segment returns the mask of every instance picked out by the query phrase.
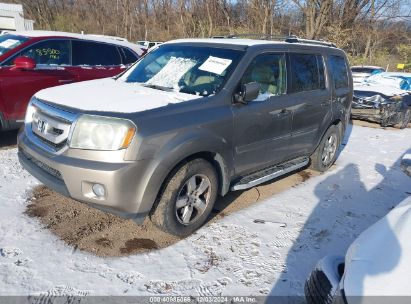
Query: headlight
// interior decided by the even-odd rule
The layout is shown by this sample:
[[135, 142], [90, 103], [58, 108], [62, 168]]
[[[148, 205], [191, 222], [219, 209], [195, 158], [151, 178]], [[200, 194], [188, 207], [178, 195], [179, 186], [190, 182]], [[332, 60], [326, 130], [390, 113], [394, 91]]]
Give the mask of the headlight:
[[30, 101], [27, 108], [25, 118], [25, 124], [31, 124], [33, 119], [33, 115], [35, 114], [36, 110], [37, 109], [33, 106], [32, 101]]
[[100, 150], [113, 151], [127, 148], [131, 142], [136, 131], [135, 125], [130, 121], [122, 119], [104, 117], [100, 116], [83, 115], [76, 121], [69, 145], [72, 148], [91, 150]]

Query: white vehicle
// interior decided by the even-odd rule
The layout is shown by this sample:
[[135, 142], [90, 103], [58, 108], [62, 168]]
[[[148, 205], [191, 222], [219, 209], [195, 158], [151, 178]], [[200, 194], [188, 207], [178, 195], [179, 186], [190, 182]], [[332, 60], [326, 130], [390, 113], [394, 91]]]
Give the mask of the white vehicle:
[[144, 40], [145, 41], [137, 41], [137, 45], [138, 44], [144, 47], [148, 50], [154, 47], [163, 43], [163, 42], [148, 41]]
[[367, 77], [362, 83], [354, 83], [354, 94], [351, 114], [353, 119], [360, 119], [380, 123], [382, 127], [393, 126], [397, 126], [400, 128], [406, 128], [411, 121], [411, 73], [391, 72], [381, 72]]
[[359, 83], [363, 82], [364, 79], [373, 74], [377, 72], [384, 72], [385, 70], [384, 68], [376, 66], [352, 66], [351, 68], [353, 80], [354, 83]]
[[305, 295], [308, 304], [344, 303], [348, 304], [355, 303], [388, 303], [388, 297], [383, 301], [377, 297], [395, 296], [398, 301], [400, 297], [409, 297], [394, 303], [408, 303], [411, 295], [411, 244], [410, 240], [411, 230], [411, 197], [408, 197], [383, 218], [360, 235], [349, 248], [345, 257], [327, 256], [320, 261], [310, 275], [305, 285]]

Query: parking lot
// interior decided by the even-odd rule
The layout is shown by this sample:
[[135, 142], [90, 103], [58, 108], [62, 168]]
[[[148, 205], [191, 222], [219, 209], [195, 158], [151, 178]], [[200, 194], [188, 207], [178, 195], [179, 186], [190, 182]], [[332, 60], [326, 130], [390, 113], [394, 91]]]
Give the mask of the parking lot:
[[316, 176], [304, 171], [219, 200], [210, 222], [196, 233], [181, 240], [154, 233], [148, 226], [137, 227], [134, 223], [95, 210], [38, 187], [39, 183], [19, 166], [13, 145], [0, 151], [1, 173], [0, 194], [3, 199], [0, 208], [0, 247], [0, 292], [15, 295], [36, 294], [46, 297], [60, 295], [185, 295], [303, 295], [303, 285], [308, 274], [319, 258], [328, 253], [344, 254], [350, 243], [365, 229], [377, 221], [410, 194], [411, 179], [400, 169], [400, 161], [403, 154], [411, 149], [409, 141], [411, 129], [387, 130], [353, 125], [348, 129], [339, 159], [329, 172]]

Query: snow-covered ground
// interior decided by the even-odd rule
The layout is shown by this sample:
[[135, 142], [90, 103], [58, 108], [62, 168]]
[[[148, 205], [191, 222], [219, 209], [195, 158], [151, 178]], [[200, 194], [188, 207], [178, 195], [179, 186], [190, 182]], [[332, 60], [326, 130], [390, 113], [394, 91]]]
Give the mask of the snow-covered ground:
[[[348, 246], [361, 232], [386, 214], [391, 209], [411, 194], [411, 179], [401, 169], [400, 165], [403, 155], [411, 152], [411, 129], [389, 131], [355, 126], [348, 130], [344, 148], [333, 169], [325, 174], [311, 178], [302, 184], [272, 197], [203, 228], [194, 235], [167, 248], [156, 251], [119, 258], [100, 258], [73, 249], [58, 239], [34, 219], [24, 215], [27, 194], [37, 182], [19, 166], [15, 149], [0, 151], [0, 295], [58, 295], [62, 294], [79, 295], [256, 295], [302, 295], [304, 282], [311, 269], [321, 257], [327, 254], [344, 254]], [[255, 219], [267, 220], [265, 224], [255, 223]], [[284, 222], [288, 227], [282, 227], [277, 222]]]

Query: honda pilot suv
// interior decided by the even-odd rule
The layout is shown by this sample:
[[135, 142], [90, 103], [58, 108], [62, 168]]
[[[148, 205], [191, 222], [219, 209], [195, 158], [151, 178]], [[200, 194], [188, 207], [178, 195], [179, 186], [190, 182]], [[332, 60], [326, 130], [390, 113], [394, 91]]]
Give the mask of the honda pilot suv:
[[0, 36], [0, 130], [16, 129], [23, 123], [27, 106], [31, 97], [41, 89], [76, 82], [114, 76], [122, 72], [139, 58], [144, 52], [140, 46], [124, 41], [120, 41], [114, 37], [76, 34], [59, 32], [29, 31], [11, 33]]
[[189, 235], [207, 220], [218, 195], [223, 196], [231, 190], [243, 190], [309, 165], [316, 170], [325, 171], [334, 163], [349, 117], [353, 94], [352, 79], [344, 52], [328, 43], [290, 38], [279, 41], [254, 40], [233, 38], [177, 40], [163, 44], [139, 60], [134, 66], [118, 77], [97, 80], [46, 89], [34, 95], [28, 107], [24, 130], [20, 131], [18, 139], [19, 157], [21, 164], [43, 183], [64, 195], [99, 208], [141, 222], [147, 215], [160, 229], [179, 236]]

